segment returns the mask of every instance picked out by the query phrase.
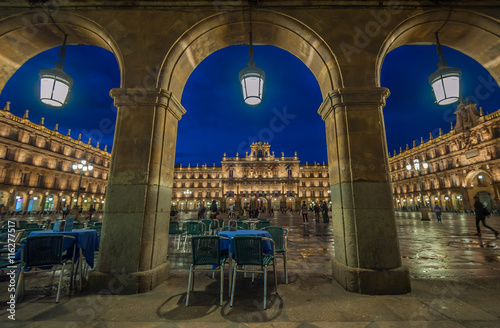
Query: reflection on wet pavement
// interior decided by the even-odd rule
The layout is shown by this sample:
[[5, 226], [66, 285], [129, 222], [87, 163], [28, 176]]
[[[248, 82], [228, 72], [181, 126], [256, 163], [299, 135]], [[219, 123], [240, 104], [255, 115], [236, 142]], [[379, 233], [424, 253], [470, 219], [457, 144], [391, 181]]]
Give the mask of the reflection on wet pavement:
[[[412, 278], [463, 278], [479, 274], [483, 277], [500, 277], [500, 263], [499, 241], [491, 231], [482, 229], [482, 236], [473, 236], [476, 232], [474, 216], [443, 213], [443, 222], [439, 223], [434, 220], [428, 221], [421, 221], [418, 213], [406, 213], [396, 212], [396, 216], [402, 262], [404, 266], [408, 266]], [[310, 219], [308, 224], [303, 224], [301, 217], [297, 214], [282, 214], [269, 217], [272, 225], [282, 226], [288, 230], [288, 261], [290, 273], [301, 271], [309, 276], [318, 276], [331, 275], [331, 258], [334, 254], [334, 246], [332, 224], [327, 224]], [[174, 270], [187, 270], [190, 262], [190, 253], [174, 250], [170, 247], [170, 259]], [[500, 217], [487, 218], [489, 224], [500, 230]], [[191, 219], [195, 217], [195, 213], [180, 214], [180, 220]]]

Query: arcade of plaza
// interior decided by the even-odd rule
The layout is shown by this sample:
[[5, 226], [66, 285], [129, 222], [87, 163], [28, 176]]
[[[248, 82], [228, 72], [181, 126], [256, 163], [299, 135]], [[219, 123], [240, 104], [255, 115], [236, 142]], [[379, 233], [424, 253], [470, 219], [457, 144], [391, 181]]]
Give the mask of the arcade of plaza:
[[236, 2], [226, 6], [210, 2], [147, 1], [93, 1], [90, 7], [86, 1], [53, 3], [49, 12], [44, 1], [0, 3], [0, 90], [23, 63], [38, 53], [60, 45], [61, 35], [56, 25], [66, 30], [71, 44], [88, 44], [105, 48], [115, 54], [121, 72], [121, 86], [110, 91], [118, 109], [115, 136], [107, 189], [98, 267], [89, 277], [91, 291], [101, 290], [120, 275], [133, 279], [120, 293], [140, 293], [152, 290], [168, 278], [171, 265], [168, 259], [168, 230], [175, 172], [174, 166], [178, 122], [186, 111], [180, 103], [184, 86], [190, 74], [201, 61], [213, 52], [230, 45], [246, 43], [251, 22], [254, 43], [273, 45], [290, 52], [302, 61], [317, 79], [324, 100], [317, 111], [325, 123], [328, 157], [328, 173], [335, 252], [332, 256], [332, 276], [345, 290], [368, 294], [401, 294], [411, 291], [409, 271], [402, 264], [396, 228], [390, 171], [382, 111], [390, 91], [380, 86], [380, 72], [386, 54], [403, 44], [434, 43], [435, 33], [439, 28], [441, 44], [463, 52], [485, 67], [498, 83], [500, 74], [499, 56], [500, 10], [492, 1], [465, 2], [393, 1], [348, 1], [340, 3], [327, 1], [300, 1], [296, 2], [264, 1], [253, 2], [251, 21], [248, 2]]

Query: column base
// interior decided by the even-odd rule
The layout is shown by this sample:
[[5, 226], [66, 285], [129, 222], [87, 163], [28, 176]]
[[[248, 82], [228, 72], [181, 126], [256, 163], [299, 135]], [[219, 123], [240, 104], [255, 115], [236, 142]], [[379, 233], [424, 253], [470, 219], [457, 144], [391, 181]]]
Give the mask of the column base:
[[110, 273], [95, 271], [90, 272], [89, 277], [89, 288], [92, 293], [122, 295], [144, 293], [152, 290], [162, 283], [168, 278], [170, 270], [170, 262], [168, 261], [151, 270], [129, 273], [117, 271], [113, 271]]
[[333, 278], [343, 287], [348, 291], [362, 294], [381, 295], [392, 295], [405, 294], [411, 292], [411, 286], [409, 272], [406, 267], [402, 267], [386, 270], [378, 270], [355, 268], [346, 266], [333, 257], [332, 260], [332, 264]]

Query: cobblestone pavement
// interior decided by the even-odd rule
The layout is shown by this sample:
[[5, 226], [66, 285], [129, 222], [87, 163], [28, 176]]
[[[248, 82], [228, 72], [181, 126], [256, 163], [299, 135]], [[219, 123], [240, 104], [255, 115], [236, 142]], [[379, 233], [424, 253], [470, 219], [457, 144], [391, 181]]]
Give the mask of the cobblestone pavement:
[[[314, 215], [309, 214], [309, 225], [304, 225], [298, 214], [271, 217], [272, 223], [287, 228], [289, 233], [289, 285], [284, 284], [282, 261], [278, 258], [278, 295], [274, 290], [271, 278], [268, 290], [267, 310], [262, 310], [263, 279], [259, 276], [253, 285], [249, 279], [238, 277], [234, 307], [229, 307], [227, 296], [222, 307], [218, 305], [219, 277], [212, 278], [209, 273], [197, 273], [189, 307], [184, 306], [190, 257], [190, 253], [170, 249], [169, 258], [172, 264], [170, 279], [149, 293], [124, 296], [110, 296], [105, 289], [98, 295], [83, 293], [67, 298], [67, 289], [63, 292], [60, 303], [55, 305], [55, 292], [48, 296], [40, 295], [34, 283], [48, 284], [49, 278], [46, 274], [28, 278], [26, 300], [16, 305], [16, 322], [7, 319], [6, 302], [8, 281], [0, 282], [0, 327], [156, 327], [160, 328], [181, 327], [384, 327], [500, 327], [500, 242], [491, 231], [482, 227], [482, 236], [477, 238], [474, 216], [443, 213], [443, 223], [420, 221], [419, 213], [396, 213], [402, 261], [411, 271], [412, 292], [405, 295], [379, 296], [360, 295], [346, 292], [331, 277], [331, 256], [335, 253], [331, 225], [315, 222]], [[486, 223], [500, 231], [500, 217], [489, 217]], [[195, 214], [179, 214], [181, 220], [191, 218]], [[225, 291], [227, 295], [228, 287], [226, 272]]]

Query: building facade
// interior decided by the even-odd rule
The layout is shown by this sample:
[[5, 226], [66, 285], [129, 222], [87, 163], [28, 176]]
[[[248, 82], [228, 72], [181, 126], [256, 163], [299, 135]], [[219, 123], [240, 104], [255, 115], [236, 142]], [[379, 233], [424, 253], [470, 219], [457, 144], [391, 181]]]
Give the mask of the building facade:
[[[0, 204], [5, 204], [7, 212], [23, 212], [56, 211], [77, 204], [85, 210], [92, 206], [99, 211], [104, 205], [111, 154], [105, 150], [90, 146], [90, 139], [86, 145], [81, 140], [81, 136], [76, 140], [70, 137], [70, 129], [65, 136], [58, 132], [57, 123], [53, 131], [44, 126], [44, 119], [38, 124], [30, 122], [27, 110], [23, 118], [13, 115], [10, 111], [10, 105], [8, 101], [5, 108], [0, 111]], [[86, 160], [94, 166], [92, 171], [82, 172], [73, 170], [71, 165], [82, 160]]]
[[[478, 196], [483, 204], [490, 208], [496, 209], [500, 207], [499, 199], [500, 165], [500, 110], [485, 116], [481, 107], [478, 111], [476, 104], [467, 101], [458, 105], [455, 113], [457, 118], [456, 124], [449, 133], [439, 135], [434, 139], [431, 133], [429, 142], [422, 142], [418, 146], [414, 143], [411, 149], [407, 145], [405, 150], [400, 149], [400, 153], [389, 159], [393, 191], [393, 196], [394, 207], [398, 210], [413, 210], [422, 205], [432, 206], [436, 203], [445, 210], [451, 211], [456, 210], [460, 211], [473, 209], [474, 196]], [[420, 171], [409, 171], [406, 166], [410, 163], [414, 163], [415, 159], [419, 160], [421, 167], [424, 162], [428, 164], [428, 168]], [[420, 189], [419, 179], [421, 183], [422, 189]]]
[[282, 208], [291, 209], [298, 209], [303, 200], [310, 206], [323, 200], [329, 203], [328, 165], [323, 164], [301, 165], [296, 152], [293, 157], [286, 157], [282, 151], [281, 156], [276, 156], [269, 143], [256, 142], [250, 146], [251, 151], [246, 153], [244, 157], [236, 153], [236, 157], [229, 157], [224, 153], [220, 166], [209, 167], [205, 164], [201, 166], [176, 167], [174, 172], [174, 185], [172, 197], [172, 205], [181, 210], [192, 210], [197, 208], [202, 204], [209, 206], [213, 201], [217, 202], [220, 208], [226, 209], [232, 206], [236, 211], [247, 207], [278, 210]]

